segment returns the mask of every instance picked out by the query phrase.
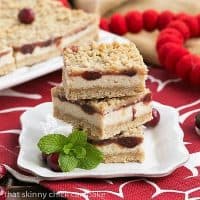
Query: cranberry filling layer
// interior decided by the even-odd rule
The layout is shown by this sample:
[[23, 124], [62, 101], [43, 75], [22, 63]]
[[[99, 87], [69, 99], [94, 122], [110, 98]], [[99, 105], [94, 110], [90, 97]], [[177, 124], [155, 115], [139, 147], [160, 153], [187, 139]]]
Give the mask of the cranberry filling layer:
[[113, 72], [115, 71], [110, 72], [106, 72], [90, 71], [86, 71], [82, 73], [71, 74], [71, 76], [80, 76], [84, 79], [88, 81], [100, 79], [103, 75], [122, 75], [132, 77], [136, 75], [137, 73], [136, 71], [132, 70], [122, 70], [124, 71], [119, 71]]
[[[102, 115], [106, 113], [101, 113], [100, 111], [95, 109], [96, 108], [91, 105], [86, 103], [84, 104], [79, 101], [71, 101], [67, 100], [64, 96], [60, 95], [58, 95], [58, 99], [62, 102], [67, 102], [78, 105], [84, 112], [91, 115], [97, 113], [102, 114]], [[146, 95], [137, 101], [135, 102], [130, 102], [126, 104], [120, 106], [112, 110], [113, 111], [117, 111], [121, 109], [121, 108], [125, 108], [129, 106], [133, 105], [137, 103], [142, 102], [146, 104], [150, 103], [151, 99], [152, 99], [151, 97], [151, 93], [147, 93]], [[136, 113], [135, 109], [133, 109], [133, 116], [135, 116], [135, 112]], [[135, 117], [133, 117], [133, 121], [135, 118]]]
[[114, 144], [112, 143], [117, 144], [123, 147], [129, 148], [133, 148], [138, 145], [142, 143], [143, 142], [143, 138], [137, 137], [132, 137], [128, 136], [130, 137], [122, 137], [109, 139], [101, 140], [89, 140], [90, 143], [96, 145], [105, 145]]

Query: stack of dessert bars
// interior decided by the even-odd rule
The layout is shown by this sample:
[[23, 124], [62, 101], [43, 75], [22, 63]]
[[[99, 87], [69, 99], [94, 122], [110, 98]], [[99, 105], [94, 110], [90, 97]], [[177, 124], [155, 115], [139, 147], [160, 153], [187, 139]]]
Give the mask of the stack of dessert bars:
[[124, 43], [122, 44], [115, 42], [107, 44], [100, 44], [94, 43], [82, 46], [72, 46], [64, 50], [64, 65], [62, 77], [63, 81], [62, 86], [58, 86], [52, 89], [53, 108], [55, 117], [73, 125], [74, 128], [82, 129], [86, 131], [88, 135], [88, 141], [99, 149], [104, 154], [104, 163], [123, 162], [132, 162], [130, 161], [142, 162], [144, 159], [143, 143], [144, 139], [142, 125], [151, 120], [152, 116], [151, 95], [150, 91], [145, 87], [145, 82], [147, 75], [147, 68], [139, 52], [133, 43]]

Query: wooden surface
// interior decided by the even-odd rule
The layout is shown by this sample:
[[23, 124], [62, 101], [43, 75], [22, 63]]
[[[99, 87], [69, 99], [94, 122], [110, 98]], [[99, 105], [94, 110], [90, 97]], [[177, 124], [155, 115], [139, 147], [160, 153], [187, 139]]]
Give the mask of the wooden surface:
[[[177, 13], [178, 12], [183, 12], [188, 13], [194, 15], [199, 13], [200, 15], [200, 1], [198, 0], [130, 0], [126, 3], [116, 9], [113, 10], [106, 14], [105, 17], [109, 17], [110, 16], [115, 12], [123, 13], [123, 14], [128, 12], [130, 10], [139, 10], [141, 11], [149, 9], [154, 9], [158, 11], [169, 10], [170, 10]], [[158, 33], [158, 31], [152, 32], [151, 33], [144, 31], [143, 31], [138, 34], [135, 34], [129, 33], [124, 36], [128, 38], [128, 39], [134, 42], [140, 51], [143, 56], [145, 61], [152, 64], [159, 65], [159, 63], [155, 47], [156, 40]], [[193, 39], [186, 42], [185, 46], [192, 52], [200, 55], [200, 39]]]

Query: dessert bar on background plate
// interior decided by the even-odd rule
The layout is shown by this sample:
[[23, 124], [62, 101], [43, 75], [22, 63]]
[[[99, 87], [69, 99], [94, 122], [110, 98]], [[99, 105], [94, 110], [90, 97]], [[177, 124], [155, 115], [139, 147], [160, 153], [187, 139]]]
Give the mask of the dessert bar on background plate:
[[[39, 77], [55, 71], [62, 68], [63, 66], [63, 60], [61, 56], [59, 56], [38, 64], [36, 64], [30, 67], [25, 67], [18, 69], [11, 73], [7, 75], [0, 77], [0, 90], [1, 90], [18, 85], [22, 83], [26, 82]], [[100, 30], [99, 33], [99, 42], [110, 42], [114, 41], [123, 42], [127, 42], [127, 40], [123, 38], [107, 32]]]
[[144, 132], [144, 141], [145, 159], [143, 163], [136, 163], [132, 162], [128, 163], [121, 163], [101, 164], [96, 168], [91, 170], [75, 169], [74, 171], [65, 173], [59, 172], [54, 172], [46, 167], [41, 158], [41, 153], [37, 146], [39, 139], [46, 133], [58, 133], [69, 134], [72, 127], [65, 123], [52, 117], [53, 113], [53, 106], [51, 102], [47, 102], [39, 105], [27, 111], [21, 116], [22, 130], [19, 140], [20, 145], [21, 146], [17, 163], [20, 168], [28, 172], [30, 172], [40, 177], [45, 180], [59, 180], [77, 178], [107, 178], [135, 176], [154, 177], [160, 177], [165, 176], [173, 172], [177, 168], [187, 161], [189, 157], [189, 154], [183, 142], [183, 132], [179, 124], [179, 117], [178, 113], [174, 108], [160, 104], [160, 103], [153, 102], [153, 106], [160, 111], [161, 119], [158, 125], [154, 128], [146, 128]]

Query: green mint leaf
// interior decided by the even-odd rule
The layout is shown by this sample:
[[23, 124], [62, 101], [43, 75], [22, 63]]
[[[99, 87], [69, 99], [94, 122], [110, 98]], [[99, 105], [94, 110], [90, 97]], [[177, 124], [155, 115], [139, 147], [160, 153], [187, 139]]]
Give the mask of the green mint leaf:
[[71, 150], [73, 146], [73, 144], [71, 143], [67, 143], [69, 144], [64, 145], [63, 150], [65, 154], [69, 154], [69, 153]]
[[38, 143], [38, 148], [39, 146], [40, 151], [46, 154], [50, 154], [56, 152], [60, 152], [62, 151], [65, 144], [66, 144], [67, 138], [66, 136], [59, 134], [48, 134], [50, 135], [46, 135], [41, 138]]
[[72, 134], [69, 135], [67, 139], [68, 141], [68, 143], [72, 143], [73, 145], [77, 145], [82, 146], [86, 144], [87, 142], [87, 134], [83, 131], [75, 129], [76, 130], [73, 130]]
[[63, 172], [67, 172], [71, 171], [75, 168], [76, 168], [78, 164], [78, 160], [72, 155], [68, 155], [64, 154], [61, 153], [59, 156], [58, 162], [60, 167]]
[[85, 158], [86, 154], [86, 149], [84, 147], [76, 146], [77, 147], [73, 147], [73, 151], [76, 157], [76, 158], [80, 159]]
[[84, 169], [92, 169], [96, 167], [102, 162], [103, 158], [103, 154], [94, 146], [88, 143], [85, 146], [86, 151], [86, 155], [85, 158], [79, 160], [78, 167]]

